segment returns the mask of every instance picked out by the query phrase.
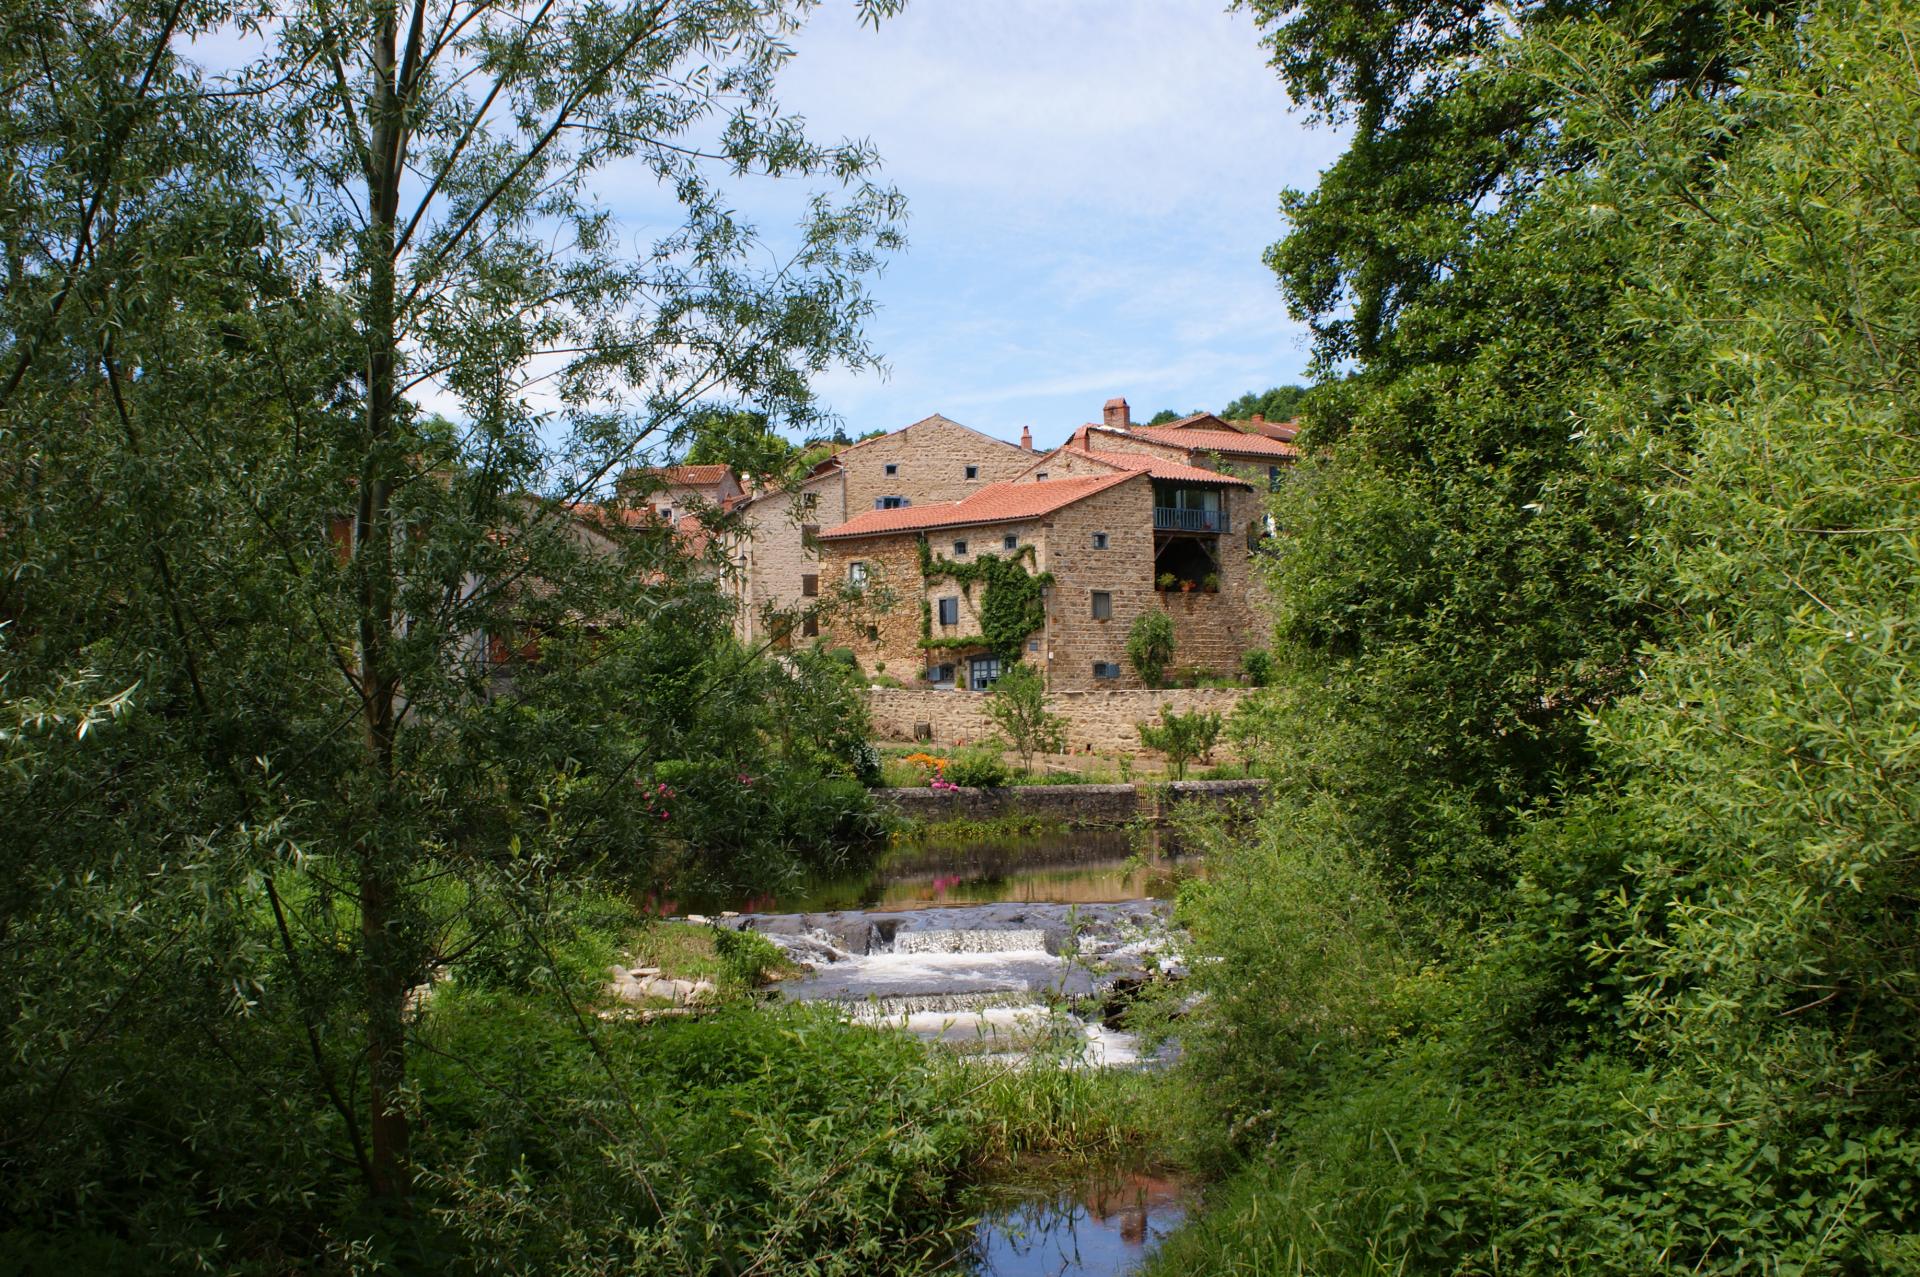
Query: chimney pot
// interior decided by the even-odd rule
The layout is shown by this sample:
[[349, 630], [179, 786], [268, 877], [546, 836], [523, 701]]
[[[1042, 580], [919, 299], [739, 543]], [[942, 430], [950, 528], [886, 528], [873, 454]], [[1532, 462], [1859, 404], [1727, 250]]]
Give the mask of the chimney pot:
[[1120, 397], [1116, 397], [1107, 401], [1103, 409], [1103, 423], [1106, 427], [1114, 429], [1126, 429], [1131, 426], [1130, 409], [1126, 400]]
[[1029, 426], [1023, 426], [1020, 441], [1020, 446], [1025, 450], [1030, 452], [1034, 450], [1034, 445]]

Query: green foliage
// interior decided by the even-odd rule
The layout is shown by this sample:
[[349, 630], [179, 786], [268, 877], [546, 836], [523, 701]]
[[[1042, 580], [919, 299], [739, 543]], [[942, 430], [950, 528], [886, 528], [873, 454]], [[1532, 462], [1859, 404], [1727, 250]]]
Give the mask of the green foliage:
[[1242, 674], [1250, 686], [1260, 688], [1268, 686], [1273, 676], [1273, 659], [1271, 653], [1265, 649], [1252, 649], [1242, 654], [1240, 665]]
[[1249, 392], [1231, 401], [1218, 415], [1227, 420], [1244, 420], [1258, 414], [1270, 423], [1283, 423], [1296, 418], [1307, 393], [1306, 388], [1295, 384], [1287, 384], [1259, 393]]
[[1149, 687], [1159, 687], [1175, 653], [1175, 630], [1172, 618], [1163, 608], [1148, 609], [1135, 619], [1128, 631], [1125, 648], [1129, 662]]
[[982, 629], [980, 636], [932, 638], [930, 605], [923, 602], [921, 647], [929, 650], [984, 647], [1007, 662], [1018, 662], [1024, 653], [1027, 639], [1045, 625], [1044, 591], [1053, 581], [1052, 573], [1030, 573], [1025, 565], [1035, 561], [1035, 548], [1024, 545], [1005, 557], [985, 552], [966, 564], [936, 557], [924, 536], [917, 544], [922, 582], [953, 581], [970, 597], [976, 583], [983, 587], [977, 610]]
[[716, 926], [712, 928], [712, 942], [727, 981], [735, 987], [750, 990], [764, 984], [769, 974], [787, 965], [784, 954], [773, 942], [756, 932]]
[[704, 404], [689, 411], [684, 429], [691, 439], [683, 459], [685, 464], [721, 464], [730, 467], [736, 474], [766, 481], [788, 473], [797, 451], [791, 443], [772, 429], [766, 413], [735, 407]]
[[986, 695], [983, 706], [988, 717], [1004, 735], [1021, 758], [1021, 773], [1031, 772], [1031, 756], [1036, 752], [1059, 753], [1065, 749], [1067, 718], [1047, 710], [1044, 680], [1039, 673], [1025, 663], [1016, 663], [1005, 670]]
[[[1441, 151], [1423, 181], [1576, 154], [1583, 162], [1524, 188], [1442, 276], [1383, 259], [1346, 335], [1370, 362], [1333, 396], [1357, 408], [1351, 427], [1284, 497], [1318, 533], [1283, 549], [1284, 656], [1268, 710], [1282, 731], [1276, 804], [1253, 851], [1227, 853], [1184, 903], [1209, 962], [1194, 967], [1209, 995], [1182, 1029], [1209, 1128], [1255, 1152], [1213, 1214], [1159, 1257], [1163, 1272], [1908, 1273], [1920, 1251], [1920, 1110], [1907, 1076], [1916, 1048], [1914, 796], [1916, 543], [1920, 345], [1890, 335], [1920, 332], [1920, 225], [1910, 200], [1920, 160], [1885, 141], [1920, 128], [1910, 49], [1919, 21], [1907, 6], [1838, 3], [1771, 26], [1653, 11], [1557, 26], [1544, 10], [1469, 36], [1500, 47], [1485, 71], [1340, 90], [1375, 115], [1363, 158], [1379, 164], [1388, 133]], [[1474, 459], [1440, 417], [1423, 443], [1409, 427], [1442, 397], [1507, 383], [1572, 418], [1565, 445], [1458, 399], [1482, 468], [1472, 483], [1437, 484], [1425, 458]], [[1445, 153], [1512, 76], [1508, 101], [1534, 101], [1499, 149]], [[1534, 573], [1508, 581], [1500, 623], [1521, 627], [1532, 653], [1476, 624], [1473, 597], [1523, 551]], [[1372, 47], [1380, 29], [1292, 26], [1282, 47], [1324, 54]], [[1336, 179], [1287, 257], [1326, 249], [1332, 201], [1361, 198]], [[1441, 901], [1481, 924], [1439, 944]], [[1324, 934], [1248, 936], [1274, 913]], [[1501, 271], [1523, 272], [1536, 301], [1502, 300]], [[1565, 264], [1613, 262], [1599, 296]], [[1484, 498], [1524, 472], [1512, 514]], [[1381, 229], [1363, 201], [1348, 245]], [[1295, 70], [1349, 74], [1348, 52]], [[1560, 339], [1530, 326], [1552, 308], [1566, 321]], [[1563, 358], [1584, 344], [1609, 377]], [[1414, 356], [1441, 333], [1461, 354]], [[1399, 101], [1411, 84], [1454, 101]], [[1537, 757], [1502, 756], [1520, 734]], [[1405, 196], [1406, 167], [1381, 193]], [[1496, 801], [1532, 811], [1493, 819]]]
[[1187, 765], [1192, 759], [1209, 757], [1218, 739], [1223, 726], [1219, 712], [1196, 710], [1175, 714], [1169, 705], [1161, 705], [1159, 713], [1160, 723], [1141, 722], [1138, 729], [1143, 746], [1164, 754], [1177, 779], [1184, 778]]
[[975, 745], [959, 751], [951, 757], [945, 776], [952, 783], [966, 787], [983, 788], [1002, 788], [1010, 782], [1012, 775], [999, 749], [991, 746]]

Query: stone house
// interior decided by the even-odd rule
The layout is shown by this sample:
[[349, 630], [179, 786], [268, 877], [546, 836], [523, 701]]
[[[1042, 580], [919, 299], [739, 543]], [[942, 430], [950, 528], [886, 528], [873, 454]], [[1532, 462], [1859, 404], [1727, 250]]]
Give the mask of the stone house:
[[[1150, 609], [1164, 609], [1175, 620], [1175, 669], [1232, 675], [1243, 652], [1259, 642], [1248, 553], [1248, 525], [1264, 516], [1254, 486], [1235, 476], [1147, 452], [1113, 452], [1068, 446], [1031, 461], [1019, 475], [956, 501], [864, 511], [819, 535], [824, 579], [859, 589], [871, 604], [828, 626], [828, 640], [852, 649], [865, 668], [919, 687], [983, 690], [1015, 655], [1039, 668], [1052, 690], [1142, 687], [1125, 656], [1126, 636], [1135, 619]], [[1159, 586], [1167, 574], [1176, 582], [1170, 591]]]
[[665, 522], [674, 523], [704, 508], [728, 509], [745, 495], [743, 484], [728, 465], [721, 464], [699, 464], [640, 468], [622, 475], [621, 485], [631, 497], [636, 509], [644, 508]]
[[737, 506], [742, 525], [730, 547], [737, 603], [736, 630], [742, 641], [755, 645], [816, 637], [821, 632], [818, 618], [807, 613], [823, 595], [821, 557], [814, 538], [820, 529], [835, 527], [863, 511], [903, 509], [960, 500], [1021, 473], [1034, 459], [1029, 435], [1023, 447], [986, 435], [936, 413], [898, 430], [856, 442], [817, 464], [794, 490], [780, 488], [754, 494]]

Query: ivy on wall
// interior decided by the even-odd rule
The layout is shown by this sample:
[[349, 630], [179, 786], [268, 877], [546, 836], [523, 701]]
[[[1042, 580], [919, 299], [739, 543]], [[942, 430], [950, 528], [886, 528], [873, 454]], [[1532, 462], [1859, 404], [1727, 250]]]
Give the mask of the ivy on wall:
[[923, 584], [946, 579], [957, 584], [971, 601], [976, 583], [983, 587], [976, 609], [983, 629], [981, 635], [947, 638], [933, 637], [931, 604], [922, 599], [922, 648], [927, 650], [985, 647], [1004, 661], [1019, 661], [1027, 637], [1045, 624], [1044, 589], [1053, 583], [1052, 573], [1032, 573], [1027, 566], [1035, 560], [1034, 546], [1023, 546], [1005, 557], [985, 552], [968, 564], [936, 558], [926, 537], [916, 543]]

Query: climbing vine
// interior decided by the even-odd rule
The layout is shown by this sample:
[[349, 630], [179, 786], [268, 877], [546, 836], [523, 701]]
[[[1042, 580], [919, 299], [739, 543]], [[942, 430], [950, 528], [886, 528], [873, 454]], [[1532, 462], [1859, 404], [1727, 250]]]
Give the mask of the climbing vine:
[[1005, 661], [1019, 661], [1027, 637], [1045, 624], [1044, 589], [1052, 583], [1052, 573], [1032, 573], [1027, 566], [1035, 561], [1034, 546], [1022, 546], [1005, 557], [985, 552], [969, 564], [936, 558], [927, 539], [921, 538], [917, 545], [921, 575], [925, 584], [940, 580], [953, 580], [970, 600], [975, 583], [983, 587], [977, 610], [983, 631], [981, 635], [949, 638], [932, 636], [932, 606], [923, 600], [921, 648], [929, 650], [984, 646]]

